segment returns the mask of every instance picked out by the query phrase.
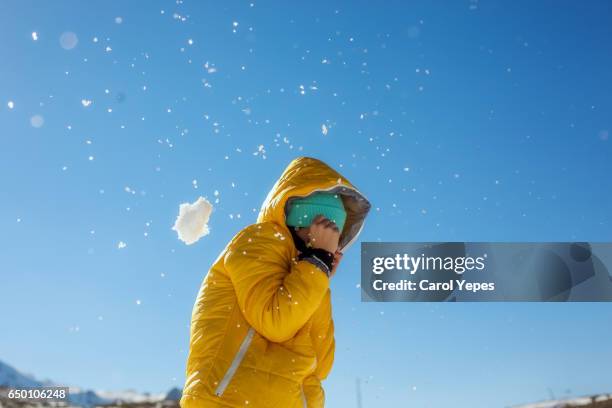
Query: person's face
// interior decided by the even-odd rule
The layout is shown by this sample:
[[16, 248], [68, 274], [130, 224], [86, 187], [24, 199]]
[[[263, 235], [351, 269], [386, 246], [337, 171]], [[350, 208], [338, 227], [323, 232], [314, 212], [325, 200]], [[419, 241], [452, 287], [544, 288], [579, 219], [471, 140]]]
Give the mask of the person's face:
[[306, 227], [294, 227], [296, 230], [297, 235], [302, 239], [304, 243], [308, 243], [310, 240], [310, 235], [309, 237], [310, 230], [310, 226]]

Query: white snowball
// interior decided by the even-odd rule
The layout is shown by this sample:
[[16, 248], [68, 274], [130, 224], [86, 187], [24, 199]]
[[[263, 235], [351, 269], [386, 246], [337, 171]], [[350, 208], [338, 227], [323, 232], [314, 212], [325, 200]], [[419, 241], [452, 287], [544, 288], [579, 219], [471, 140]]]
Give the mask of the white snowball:
[[202, 237], [209, 234], [208, 222], [213, 208], [212, 204], [203, 197], [199, 197], [194, 203], [180, 203], [179, 214], [172, 229], [178, 232], [178, 238], [186, 244], [190, 245], [196, 242]]

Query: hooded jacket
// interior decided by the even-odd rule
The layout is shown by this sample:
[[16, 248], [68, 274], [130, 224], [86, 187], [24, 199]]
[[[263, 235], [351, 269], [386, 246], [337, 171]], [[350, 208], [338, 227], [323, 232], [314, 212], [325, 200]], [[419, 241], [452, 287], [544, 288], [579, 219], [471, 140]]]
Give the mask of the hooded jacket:
[[333, 363], [335, 346], [329, 279], [314, 263], [298, 259], [298, 253], [285, 219], [288, 205], [293, 198], [306, 196], [316, 191], [327, 191], [340, 194], [347, 212], [347, 219], [340, 236], [339, 250], [344, 251], [356, 240], [363, 227], [370, 203], [349, 181], [320, 160], [299, 156], [289, 164], [268, 194], [260, 210], [256, 223], [246, 227], [235, 235], [215, 261], [203, 281], [193, 308], [190, 335], [190, 347], [186, 370], [186, 381], [180, 403], [182, 408], [225, 407], [286, 408], [319, 408], [324, 406], [324, 392], [320, 382], [328, 376]]

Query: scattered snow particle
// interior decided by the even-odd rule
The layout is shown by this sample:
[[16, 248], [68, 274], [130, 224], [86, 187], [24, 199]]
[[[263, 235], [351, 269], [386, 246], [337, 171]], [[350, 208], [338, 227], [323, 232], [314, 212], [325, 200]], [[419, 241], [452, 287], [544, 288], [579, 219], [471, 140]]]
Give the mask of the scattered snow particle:
[[328, 127], [324, 124], [322, 124], [321, 127], [322, 134], [326, 136], [328, 133]]
[[409, 172], [410, 170], [410, 168], [408, 167], [404, 167], [403, 170], [405, 172]]
[[120, 16], [116, 16], [114, 20], [116, 24], [122, 24], [123, 20], [124, 19]]
[[93, 161], [95, 159], [93, 155], [92, 157], [91, 154], [88, 158], [89, 161]]
[[188, 39], [188, 41], [187, 41], [189, 45], [193, 45], [194, 42], [193, 39]]
[[112, 50], [113, 49], [109, 46], [106, 46], [105, 51], [107, 52], [111, 52]]
[[253, 154], [254, 156], [261, 155], [262, 159], [266, 159], [266, 151], [264, 145], [259, 145], [257, 149], [257, 151], [253, 152]]
[[11, 101], [8, 101], [7, 105], [9, 109], [14, 109], [14, 103], [11, 99]]
[[117, 243], [117, 248], [119, 249], [123, 249], [127, 247], [127, 244], [125, 242], [121, 241], [119, 241], [118, 245]]
[[193, 179], [192, 182], [193, 187], [196, 189], [198, 188], [198, 183], [197, 179]]
[[135, 301], [136, 305], [140, 306], [142, 303], [140, 299], [138, 299]]
[[204, 65], [204, 67], [210, 75], [211, 74], [217, 72], [217, 68], [213, 66], [215, 65], [213, 64], [212, 64], [207, 61]]
[[21, 221], [21, 218], [17, 218], [16, 221], [18, 223], [22, 222]]
[[70, 50], [77, 46], [78, 40], [77, 35], [73, 32], [65, 32], [61, 34], [59, 41], [62, 48], [66, 50]]
[[179, 214], [172, 229], [178, 232], [178, 238], [186, 244], [190, 245], [196, 242], [202, 237], [209, 234], [210, 230], [208, 224], [213, 208], [212, 204], [203, 197], [199, 197], [194, 203], [181, 203], [179, 209]]
[[44, 118], [40, 115], [35, 115], [30, 118], [30, 120], [31, 126], [35, 128], [41, 128], [44, 124]]
[[38, 33], [34, 31], [34, 33], [33, 31], [31, 35], [33, 40], [33, 41], [37, 41], [38, 39]]
[[89, 107], [93, 102], [92, 100], [84, 99], [83, 100], [82, 98], [81, 103], [84, 107]]

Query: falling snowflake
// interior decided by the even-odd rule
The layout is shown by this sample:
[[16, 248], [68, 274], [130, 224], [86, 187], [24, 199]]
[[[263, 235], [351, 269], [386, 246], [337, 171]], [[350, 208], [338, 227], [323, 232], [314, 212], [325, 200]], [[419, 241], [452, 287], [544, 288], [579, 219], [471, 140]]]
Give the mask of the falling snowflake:
[[262, 159], [267, 159], [266, 152], [264, 145], [259, 145], [257, 149], [257, 151], [253, 152], [254, 157], [255, 156], [259, 156], [258, 155], [262, 157]]
[[117, 243], [117, 248], [119, 249], [123, 249], [127, 247], [127, 244], [125, 242], [121, 241], [119, 241], [118, 245]]
[[204, 65], [204, 67], [209, 74], [211, 74], [217, 72], [217, 68], [213, 66], [215, 65], [213, 64], [212, 64], [207, 61]]

